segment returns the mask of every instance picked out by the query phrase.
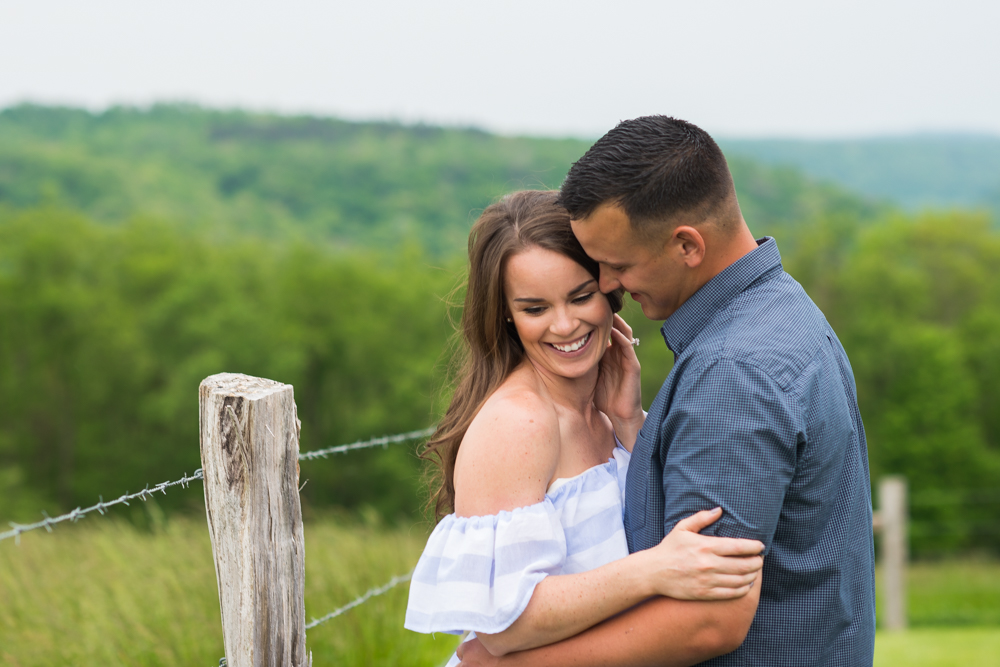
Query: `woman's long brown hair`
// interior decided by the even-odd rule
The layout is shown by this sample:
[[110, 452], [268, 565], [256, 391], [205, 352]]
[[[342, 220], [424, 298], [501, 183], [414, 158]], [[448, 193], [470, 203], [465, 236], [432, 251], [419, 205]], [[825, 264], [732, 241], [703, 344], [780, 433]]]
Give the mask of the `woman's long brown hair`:
[[[504, 290], [504, 272], [509, 258], [529, 248], [538, 247], [559, 253], [583, 266], [595, 279], [599, 279], [599, 266], [585, 252], [573, 234], [568, 213], [559, 203], [557, 191], [520, 191], [508, 195], [486, 208], [472, 228], [468, 243], [469, 265], [467, 286], [459, 331], [462, 343], [456, 360], [455, 390], [447, 411], [420, 456], [435, 462], [430, 502], [438, 520], [454, 509], [454, 471], [458, 450], [468, 428], [488, 397], [493, 394], [523, 360], [524, 351], [514, 326], [505, 319], [510, 316]], [[622, 307], [622, 290], [607, 295], [613, 313]]]

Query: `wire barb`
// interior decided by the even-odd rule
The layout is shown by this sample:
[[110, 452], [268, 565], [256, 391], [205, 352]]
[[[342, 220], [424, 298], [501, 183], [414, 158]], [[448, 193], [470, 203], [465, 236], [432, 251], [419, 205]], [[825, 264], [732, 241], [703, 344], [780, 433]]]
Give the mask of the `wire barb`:
[[366, 602], [370, 599], [383, 594], [401, 583], [409, 581], [412, 577], [413, 571], [403, 575], [395, 576], [388, 582], [382, 586], [371, 589], [351, 602], [317, 619], [313, 618], [305, 627], [307, 631], [348, 611]]
[[[119, 504], [129, 505], [128, 501], [137, 498], [145, 500], [147, 495], [152, 496], [152, 492], [147, 486], [143, 490], [132, 494], [127, 493], [114, 500], [104, 502], [103, 496], [99, 496], [99, 502], [92, 506], [85, 508], [78, 507], [67, 513], [56, 517], [49, 517], [45, 512], [41, 512], [45, 518], [41, 521], [31, 524], [20, 524], [10, 523], [12, 530], [0, 533], [0, 541], [14, 537], [16, 545], [20, 543], [20, 535], [25, 532], [41, 528], [45, 528], [48, 532], [52, 532], [52, 526], [67, 521], [76, 522], [87, 514], [95, 511], [103, 515], [109, 507]], [[184, 488], [192, 481], [204, 479], [202, 469], [198, 469], [191, 477], [186, 474], [179, 480], [160, 483], [156, 488], [165, 493], [166, 488], [177, 486]]]
[[[56, 517], [50, 517], [43, 512], [44, 520], [30, 524], [18, 524], [10, 522], [11, 530], [0, 533], [0, 542], [13, 537], [16, 544], [20, 544], [20, 534], [41, 528], [45, 528], [47, 532], [52, 532], [52, 527], [65, 521], [76, 522], [90, 513], [95, 511], [102, 515], [106, 514], [108, 508], [120, 504], [129, 505], [129, 501], [138, 498], [145, 502], [158, 491], [166, 496], [166, 488], [177, 486], [186, 489], [193, 480], [204, 480], [203, 470], [199, 468], [190, 477], [186, 474], [179, 480], [163, 482], [150, 488], [148, 482], [143, 489], [135, 493], [126, 493], [114, 500], [105, 502], [100, 494], [98, 503], [86, 508], [78, 507], [67, 513]], [[363, 441], [316, 450], [299, 454], [298, 460], [313, 460], [335, 454], [375, 447], [386, 448], [390, 445], [428, 437], [435, 432], [436, 426], [394, 435], [382, 436]], [[230, 411], [237, 425], [241, 423], [230, 406]], [[238, 430], [241, 440], [243, 435]]]
[[332, 454], [337, 454], [362, 449], [377, 447], [387, 448], [388, 444], [395, 444], [428, 437], [434, 433], [436, 426], [432, 426], [424, 429], [393, 435], [382, 436], [363, 441], [300, 453], [299, 460], [313, 460], [319, 458], [325, 458]]

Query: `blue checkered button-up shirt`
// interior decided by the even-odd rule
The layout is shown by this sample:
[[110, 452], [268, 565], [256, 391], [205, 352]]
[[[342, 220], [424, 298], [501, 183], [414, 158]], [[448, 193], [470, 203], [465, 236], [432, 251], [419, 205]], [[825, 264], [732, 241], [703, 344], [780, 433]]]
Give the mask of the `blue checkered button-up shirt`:
[[755, 249], [708, 282], [667, 320], [661, 330], [676, 363], [655, 399], [636, 443], [627, 479], [625, 522], [630, 552], [653, 547], [682, 519], [697, 511], [721, 506], [725, 513], [705, 534], [759, 539], [766, 545], [760, 603], [745, 643], [733, 653], [708, 661], [706, 665], [780, 666], [835, 665], [852, 667], [872, 664], [875, 626], [874, 563], [870, 490], [865, 434], [858, 409], [853, 375], [847, 356], [827, 321], [797, 282], [784, 272], [775, 241], [765, 237]]

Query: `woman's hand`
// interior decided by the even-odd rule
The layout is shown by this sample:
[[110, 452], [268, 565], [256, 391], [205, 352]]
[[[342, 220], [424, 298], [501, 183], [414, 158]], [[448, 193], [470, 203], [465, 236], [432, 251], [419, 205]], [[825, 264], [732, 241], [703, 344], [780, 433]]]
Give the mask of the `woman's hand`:
[[679, 522], [660, 544], [641, 553], [648, 554], [649, 561], [641, 565], [649, 568], [648, 573], [655, 594], [683, 600], [724, 600], [742, 597], [749, 592], [762, 567], [763, 561], [761, 554], [765, 545], [755, 540], [700, 535], [699, 531], [718, 520], [722, 514], [721, 508], [699, 512]]
[[601, 360], [595, 395], [595, 406], [610, 418], [617, 437], [630, 452], [645, 418], [641, 403], [640, 365], [632, 343], [632, 329], [619, 315], [615, 313], [611, 333], [611, 341]]

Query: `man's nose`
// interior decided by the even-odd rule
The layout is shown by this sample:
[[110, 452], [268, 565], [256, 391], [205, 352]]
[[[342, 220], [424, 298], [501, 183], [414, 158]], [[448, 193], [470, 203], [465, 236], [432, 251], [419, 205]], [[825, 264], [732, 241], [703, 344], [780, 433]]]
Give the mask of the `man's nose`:
[[622, 286], [616, 275], [612, 270], [601, 267], [600, 269], [599, 286], [600, 291], [604, 293], [609, 293]]

